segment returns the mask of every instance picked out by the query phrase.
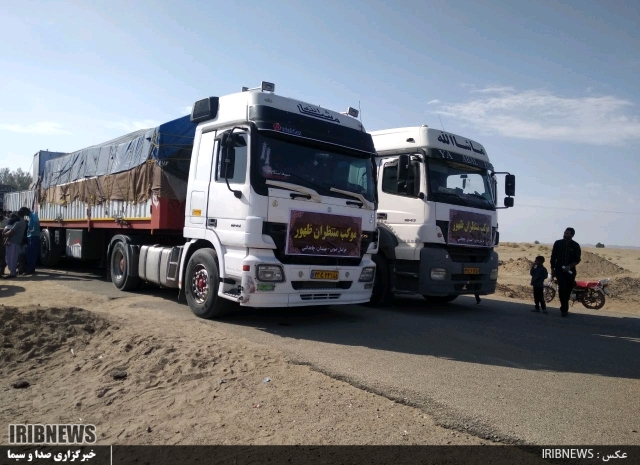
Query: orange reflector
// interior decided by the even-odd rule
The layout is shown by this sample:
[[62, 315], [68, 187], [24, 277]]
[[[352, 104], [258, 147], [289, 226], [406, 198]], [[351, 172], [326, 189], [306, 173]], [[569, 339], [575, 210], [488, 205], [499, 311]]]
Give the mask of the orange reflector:
[[243, 271], [250, 271], [250, 265], [243, 265]]

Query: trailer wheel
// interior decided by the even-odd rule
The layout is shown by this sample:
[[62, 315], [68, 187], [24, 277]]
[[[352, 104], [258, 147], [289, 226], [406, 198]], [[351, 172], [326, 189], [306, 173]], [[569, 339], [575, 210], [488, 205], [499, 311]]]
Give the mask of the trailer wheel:
[[379, 254], [372, 255], [372, 261], [376, 264], [375, 279], [371, 300], [365, 305], [375, 307], [384, 306], [390, 304], [393, 299], [393, 294], [391, 290], [391, 281], [388, 263], [385, 257]]
[[425, 295], [423, 296], [428, 303], [433, 304], [444, 304], [449, 303], [456, 299], [458, 297], [457, 295], [439, 296], [431, 296]]
[[110, 266], [111, 278], [114, 285], [118, 290], [125, 291], [131, 290], [137, 287], [140, 281], [141, 280], [137, 277], [130, 276], [128, 270], [131, 257], [129, 250], [123, 242], [116, 242], [112, 251], [110, 261]]
[[47, 229], [42, 229], [40, 236], [40, 247], [39, 256], [41, 265], [48, 268], [55, 267], [59, 261], [60, 257], [60, 252], [59, 248], [55, 247], [52, 240], [50, 231]]
[[196, 316], [206, 319], [213, 319], [221, 317], [227, 313], [231, 308], [232, 302], [218, 296], [218, 291], [220, 282], [218, 266], [215, 259], [215, 252], [210, 249], [200, 249], [195, 252], [188, 261], [185, 277], [185, 294], [189, 307]]

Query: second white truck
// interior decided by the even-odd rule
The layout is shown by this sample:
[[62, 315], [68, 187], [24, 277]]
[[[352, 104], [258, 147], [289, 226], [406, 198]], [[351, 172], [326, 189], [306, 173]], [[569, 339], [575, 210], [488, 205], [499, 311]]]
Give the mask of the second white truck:
[[[494, 249], [499, 243], [497, 209], [513, 207], [515, 191], [515, 175], [495, 171], [482, 145], [466, 138], [424, 126], [382, 130], [371, 133], [377, 153], [379, 252], [372, 258], [376, 263], [376, 277], [371, 304], [376, 305], [388, 304], [395, 294], [420, 294], [433, 303], [450, 302], [460, 295], [471, 294], [487, 295], [495, 292], [498, 273], [498, 256]], [[505, 198], [502, 206], [498, 206], [497, 174], [505, 174]]]

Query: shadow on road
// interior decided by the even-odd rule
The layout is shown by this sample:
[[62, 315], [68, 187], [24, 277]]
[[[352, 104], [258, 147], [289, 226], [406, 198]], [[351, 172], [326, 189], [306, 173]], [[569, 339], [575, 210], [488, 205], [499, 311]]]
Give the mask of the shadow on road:
[[640, 348], [640, 319], [607, 315], [571, 313], [569, 318], [561, 318], [559, 310], [550, 308], [548, 315], [529, 312], [533, 306], [522, 303], [485, 299], [477, 306], [472, 298], [463, 297], [448, 305], [430, 306], [421, 298], [397, 298], [392, 308], [374, 309], [361, 306], [333, 307], [324, 310], [304, 309], [254, 310], [241, 308], [225, 319], [225, 323], [253, 327], [283, 337], [350, 346], [361, 346], [377, 350], [436, 357], [466, 362], [533, 370], [595, 374], [610, 377], [640, 379], [640, 366], [637, 362], [637, 355]]
[[[462, 297], [447, 305], [429, 305], [420, 297], [396, 298], [392, 307], [377, 309], [354, 305], [323, 308], [254, 309], [238, 307], [220, 323], [254, 328], [281, 337], [358, 347], [365, 347], [376, 350], [437, 357], [473, 363], [542, 371], [581, 373], [623, 378], [640, 379], [640, 367], [637, 356], [640, 345], [640, 318], [624, 317], [595, 313], [571, 313], [569, 318], [561, 318], [558, 308], [549, 308], [549, 315], [529, 312], [533, 306], [515, 301], [503, 301], [484, 298], [481, 305], [475, 305], [474, 298]], [[105, 270], [95, 270], [95, 264], [63, 263], [55, 270], [41, 270], [38, 275], [26, 279], [40, 280], [51, 279], [73, 281], [73, 288], [95, 292], [95, 280], [107, 281]], [[166, 300], [168, 309], [173, 309], [172, 303], [190, 314], [182, 296], [178, 305], [178, 290], [144, 286], [133, 293], [119, 292], [110, 283], [99, 291], [117, 298], [145, 295]], [[23, 292], [20, 286], [8, 286], [7, 292]]]
[[4, 279], [0, 281], [0, 297], [4, 298], [8, 297], [12, 297], [17, 294], [25, 291], [24, 287], [20, 286], [13, 285], [7, 284], [10, 282]]

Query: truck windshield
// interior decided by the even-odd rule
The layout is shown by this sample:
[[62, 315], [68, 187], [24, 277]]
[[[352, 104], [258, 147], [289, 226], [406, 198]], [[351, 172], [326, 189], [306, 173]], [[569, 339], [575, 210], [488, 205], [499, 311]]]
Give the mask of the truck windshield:
[[304, 142], [293, 139], [268, 136], [263, 133], [258, 133], [255, 158], [257, 162], [257, 174], [254, 178], [261, 187], [265, 185], [266, 180], [282, 181], [310, 188], [322, 195], [338, 197], [351, 198], [347, 195], [330, 191], [332, 187], [338, 189], [359, 194], [369, 201], [374, 203], [374, 187], [372, 163], [371, 158], [366, 155], [348, 151], [342, 151], [332, 146]]
[[495, 203], [492, 186], [492, 180], [487, 170], [477, 167], [451, 161], [428, 159], [428, 186], [430, 198], [436, 201], [471, 206], [477, 208], [495, 210]]

